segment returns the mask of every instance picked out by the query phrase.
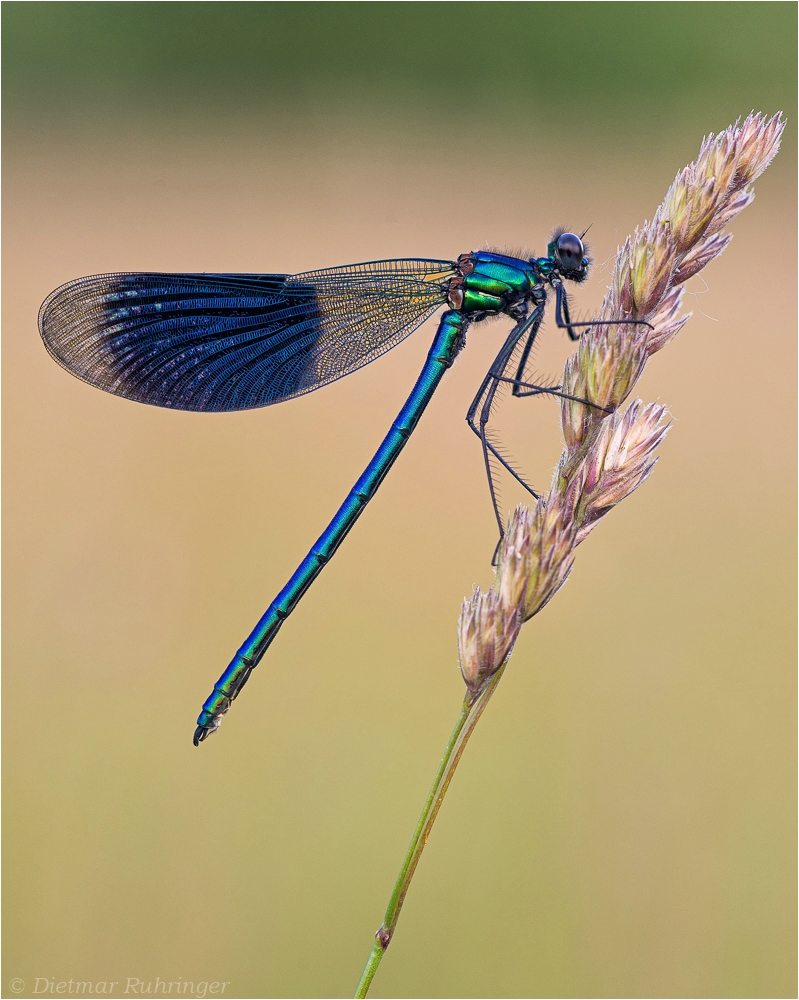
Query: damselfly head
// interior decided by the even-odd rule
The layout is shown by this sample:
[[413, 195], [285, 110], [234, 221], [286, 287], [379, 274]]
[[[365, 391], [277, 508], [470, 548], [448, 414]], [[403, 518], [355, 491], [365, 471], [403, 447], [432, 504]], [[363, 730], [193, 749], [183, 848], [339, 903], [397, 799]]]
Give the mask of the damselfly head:
[[584, 245], [580, 237], [572, 233], [562, 232], [555, 234], [548, 247], [548, 254], [562, 274], [564, 278], [576, 281], [582, 281], [587, 275], [589, 263]]

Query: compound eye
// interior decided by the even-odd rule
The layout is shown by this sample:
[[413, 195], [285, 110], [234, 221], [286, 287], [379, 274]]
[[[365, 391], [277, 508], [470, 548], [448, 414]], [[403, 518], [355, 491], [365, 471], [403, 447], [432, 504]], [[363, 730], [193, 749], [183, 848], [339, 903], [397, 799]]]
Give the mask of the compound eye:
[[584, 253], [584, 249], [581, 239], [574, 234], [569, 233], [565, 233], [558, 237], [556, 245], [556, 255], [563, 266], [565, 270], [575, 271], [580, 269], [582, 264]]

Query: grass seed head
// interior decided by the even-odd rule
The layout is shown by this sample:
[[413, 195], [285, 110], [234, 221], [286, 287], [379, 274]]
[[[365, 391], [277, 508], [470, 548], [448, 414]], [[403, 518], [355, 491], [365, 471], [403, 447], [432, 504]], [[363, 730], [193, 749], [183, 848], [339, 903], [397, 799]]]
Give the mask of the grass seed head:
[[476, 587], [470, 599], [464, 601], [459, 622], [459, 655], [461, 672], [468, 689], [474, 694], [478, 693], [486, 682], [498, 671], [512, 650], [521, 625], [518, 608], [506, 608], [498, 591], [492, 586], [486, 593]]
[[[640, 377], [648, 358], [673, 340], [691, 314], [680, 314], [684, 282], [724, 251], [731, 237], [721, 231], [754, 197], [749, 185], [764, 171], [778, 150], [784, 123], [779, 114], [769, 120], [754, 112], [719, 135], [705, 137], [696, 161], [679, 172], [651, 222], [639, 227], [618, 252], [611, 282], [596, 324], [586, 332], [565, 367], [561, 392], [585, 401], [562, 399], [561, 420], [565, 447], [553, 478], [550, 494], [530, 509], [520, 504], [512, 515], [500, 549], [495, 584], [484, 594], [478, 587], [463, 605], [459, 626], [460, 668], [470, 692], [477, 694], [508, 658], [523, 622], [539, 612], [567, 580], [577, 547], [608, 512], [648, 479], [656, 461], [655, 452], [670, 427], [664, 406], [633, 401], [623, 413], [618, 412]], [[650, 326], [612, 322], [623, 319], [645, 320]]]

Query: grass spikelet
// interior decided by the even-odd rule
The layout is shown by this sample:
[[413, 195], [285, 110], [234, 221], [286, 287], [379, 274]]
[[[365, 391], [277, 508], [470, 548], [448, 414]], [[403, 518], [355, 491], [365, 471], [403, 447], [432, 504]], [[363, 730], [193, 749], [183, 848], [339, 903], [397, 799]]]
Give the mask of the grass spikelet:
[[[521, 504], [512, 515], [499, 555], [496, 583], [489, 589], [493, 617], [500, 621], [504, 612], [525, 621], [542, 609], [571, 573], [575, 550], [599, 521], [649, 477], [657, 459], [655, 453], [669, 428], [665, 407], [634, 400], [623, 413], [620, 408], [629, 397], [651, 356], [673, 340], [691, 314], [681, 314], [683, 284], [724, 250], [732, 237], [722, 230], [755, 197], [750, 185], [764, 171], [777, 152], [784, 123], [779, 114], [769, 119], [753, 113], [716, 136], [705, 137], [696, 160], [679, 172], [651, 221], [636, 229], [618, 252], [611, 281], [597, 319], [566, 363], [562, 382], [563, 392], [589, 401], [595, 406], [564, 398], [560, 407], [564, 446], [548, 495], [531, 510]], [[490, 678], [501, 668], [492, 658], [490, 673], [478, 663], [467, 666], [471, 677]], [[478, 608], [486, 597], [476, 588], [468, 605]], [[481, 648], [478, 626], [470, 638], [472, 651]], [[475, 614], [467, 619], [465, 603], [461, 623], [475, 628]], [[641, 324], [621, 323], [617, 320], [640, 320]], [[488, 637], [485, 646], [497, 653]], [[501, 610], [503, 594], [509, 603]]]

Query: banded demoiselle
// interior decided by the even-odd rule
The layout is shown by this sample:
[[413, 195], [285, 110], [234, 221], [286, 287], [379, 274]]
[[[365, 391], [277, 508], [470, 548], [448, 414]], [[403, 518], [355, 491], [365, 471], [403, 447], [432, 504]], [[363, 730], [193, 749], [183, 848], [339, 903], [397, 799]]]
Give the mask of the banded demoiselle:
[[499, 387], [509, 384], [515, 396], [564, 395], [558, 386], [538, 385], [525, 379], [530, 353], [544, 317], [548, 289], [555, 291], [555, 322], [576, 340], [575, 327], [592, 325], [571, 322], [564, 280], [583, 282], [590, 265], [581, 237], [557, 230], [544, 257], [524, 259], [485, 251], [464, 253], [455, 261], [423, 259], [386, 260], [295, 274], [226, 274], [114, 273], [76, 279], [55, 290], [40, 307], [39, 328], [47, 350], [67, 371], [97, 387], [138, 402], [191, 411], [231, 411], [265, 406], [307, 393], [362, 367], [397, 345], [442, 306], [446, 306], [422, 371], [382, 444], [330, 523], [232, 659], [201, 709], [194, 735], [195, 746], [215, 731], [282, 625], [365, 508], [405, 444], [443, 376], [464, 345], [468, 326], [503, 313], [515, 321], [467, 413], [468, 424], [480, 439], [493, 507], [501, 535], [503, 528], [490, 463], [494, 458], [537, 497], [488, 437], [488, 425]]

